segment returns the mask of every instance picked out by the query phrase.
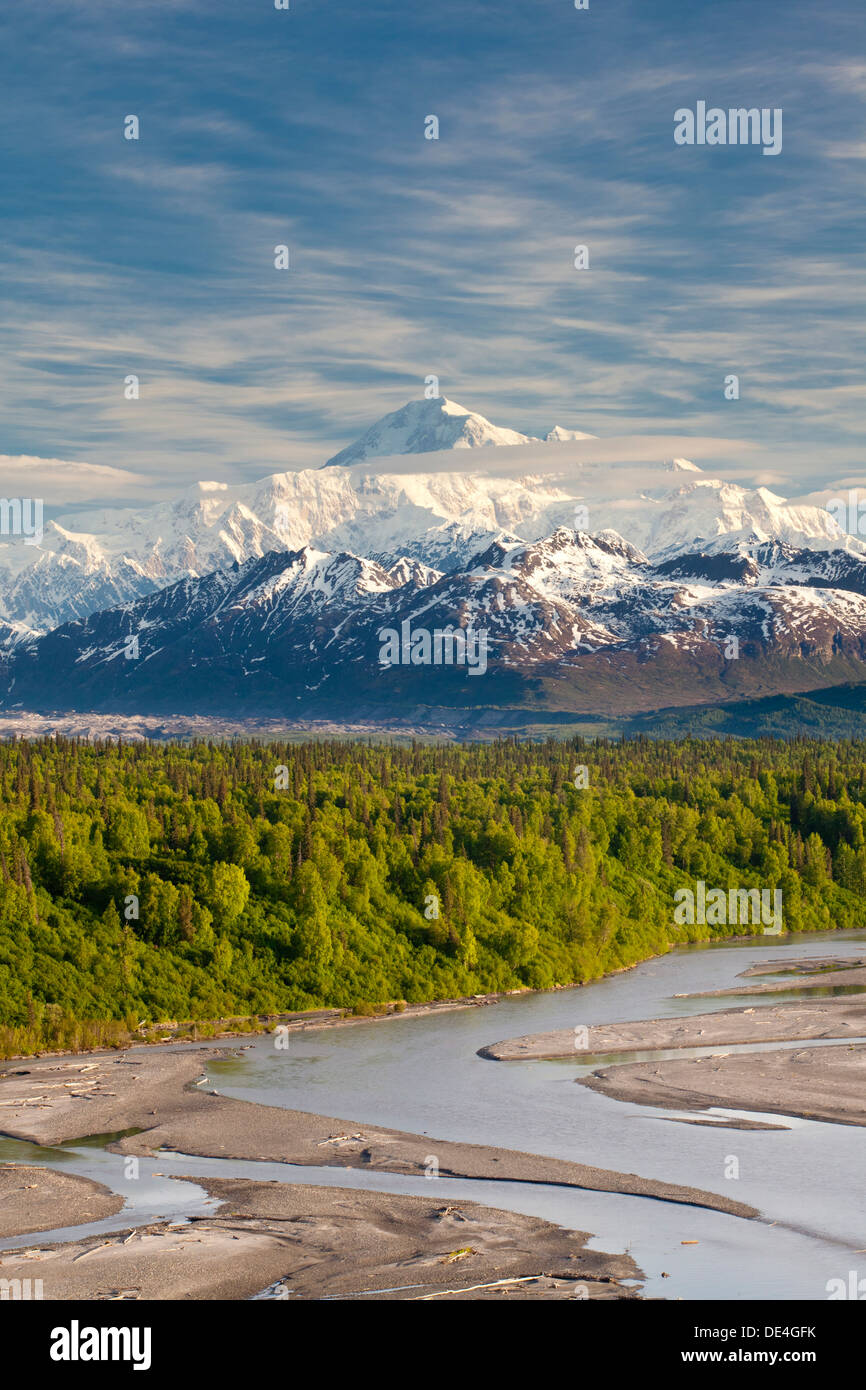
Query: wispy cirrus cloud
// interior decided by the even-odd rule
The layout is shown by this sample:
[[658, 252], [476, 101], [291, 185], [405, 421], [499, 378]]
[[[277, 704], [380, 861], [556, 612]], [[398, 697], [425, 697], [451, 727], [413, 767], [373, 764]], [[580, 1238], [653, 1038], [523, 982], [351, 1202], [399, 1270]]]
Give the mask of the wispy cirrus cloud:
[[[435, 7], [294, 3], [289, 13], [213, 0], [204, 26], [198, 5], [157, 0], [128, 9], [96, 0], [73, 9], [50, 3], [0, 17], [4, 75], [0, 104], [17, 136], [6, 144], [1, 277], [7, 310], [0, 328], [0, 446], [8, 456], [78, 458], [143, 479], [156, 495], [202, 475], [228, 481], [321, 462], [377, 416], [404, 403], [435, 372], [445, 393], [505, 424], [540, 434], [556, 422], [600, 433], [750, 439], [760, 468], [801, 488], [857, 470], [863, 428], [860, 152], [866, 67], [850, 58], [860, 5], [844, 0], [827, 16], [808, 6], [731, 0], [724, 12], [679, 1], [651, 12], [635, 0], [582, 14], [556, 0], [504, 8], [442, 0]], [[679, 149], [672, 143], [673, 109], [701, 97], [724, 104], [784, 106], [784, 154], [770, 161], [752, 149]], [[130, 111], [141, 116], [141, 141], [123, 141], [122, 120]], [[290, 245], [292, 270], [274, 270], [273, 247]], [[131, 372], [141, 379], [140, 400], [126, 401], [122, 384]], [[427, 113], [441, 118], [439, 142], [422, 137]], [[574, 269], [575, 244], [590, 246], [590, 270]], [[724, 377], [740, 375], [740, 400], [725, 401]]]

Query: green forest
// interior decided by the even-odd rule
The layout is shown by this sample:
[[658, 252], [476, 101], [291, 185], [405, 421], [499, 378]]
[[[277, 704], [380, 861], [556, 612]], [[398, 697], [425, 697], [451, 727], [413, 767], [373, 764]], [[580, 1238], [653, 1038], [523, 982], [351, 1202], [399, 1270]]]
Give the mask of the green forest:
[[866, 927], [866, 770], [863, 743], [759, 740], [500, 742], [472, 747], [345, 742], [192, 744], [94, 743], [59, 738], [0, 744], [0, 1055], [119, 1042], [143, 1022], [205, 1020], [337, 1006], [370, 1013], [374, 1006], [583, 982], [665, 951], [674, 942], [761, 931], [749, 926], [674, 926], [674, 892], [701, 879], [714, 887], [782, 889], [786, 932]]

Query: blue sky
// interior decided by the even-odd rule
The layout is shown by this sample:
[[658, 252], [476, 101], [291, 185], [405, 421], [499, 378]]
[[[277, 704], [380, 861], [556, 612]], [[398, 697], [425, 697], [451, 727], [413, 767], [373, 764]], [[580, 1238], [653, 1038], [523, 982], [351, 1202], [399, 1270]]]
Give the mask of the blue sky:
[[[606, 435], [653, 433], [718, 438], [750, 442], [754, 474], [801, 492], [821, 481], [862, 479], [864, 223], [866, 68], [862, 1], [593, 0], [584, 12], [568, 0], [294, 1], [285, 13], [268, 0], [28, 0], [0, 16], [0, 109], [3, 125], [0, 375], [0, 484], [7, 493], [44, 477], [46, 503], [165, 495], [200, 477], [234, 481], [321, 462], [383, 414], [422, 394], [425, 375], [437, 373], [443, 393], [505, 425], [537, 434], [558, 423]], [[772, 159], [753, 147], [676, 147], [673, 111], [696, 104], [783, 108], [783, 153]], [[290, 246], [292, 269], [274, 270], [273, 247]], [[723, 399], [726, 374], [739, 374], [741, 400]], [[125, 115], [139, 115], [141, 139], [123, 140]], [[575, 244], [589, 245], [590, 270], [573, 269]], [[142, 399], [125, 401], [123, 379], [138, 374]], [[424, 140], [426, 115], [439, 116], [440, 140]]]

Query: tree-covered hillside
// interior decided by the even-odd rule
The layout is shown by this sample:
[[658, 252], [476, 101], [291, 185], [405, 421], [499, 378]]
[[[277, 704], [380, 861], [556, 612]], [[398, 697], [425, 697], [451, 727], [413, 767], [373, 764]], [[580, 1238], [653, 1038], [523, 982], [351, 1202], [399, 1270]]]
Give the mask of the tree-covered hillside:
[[396, 747], [347, 743], [192, 745], [90, 744], [59, 739], [0, 745], [0, 1053], [108, 1040], [143, 1020], [200, 1019], [336, 1005], [352, 1007], [584, 981], [665, 950], [670, 941], [760, 931], [760, 927], [674, 927], [674, 892], [701, 879], [714, 888], [782, 888], [786, 931], [866, 926], [866, 774], [861, 743], [699, 741]]

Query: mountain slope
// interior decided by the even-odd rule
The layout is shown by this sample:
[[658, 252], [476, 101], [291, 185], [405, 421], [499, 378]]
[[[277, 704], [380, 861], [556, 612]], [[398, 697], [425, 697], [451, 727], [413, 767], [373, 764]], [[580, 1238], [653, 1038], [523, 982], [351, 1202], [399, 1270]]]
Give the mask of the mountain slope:
[[[411, 722], [413, 710], [438, 708], [452, 725], [464, 710], [494, 723], [503, 711], [596, 717], [807, 691], [863, 678], [866, 649], [866, 545], [843, 533], [828, 511], [711, 477], [683, 457], [637, 466], [576, 445], [588, 436], [555, 426], [542, 441], [500, 427], [448, 400], [416, 401], [384, 418], [322, 468], [280, 473], [251, 484], [201, 483], [154, 507], [92, 510], [46, 523], [40, 546], [0, 543], [0, 681], [6, 710], [55, 710], [347, 718], [363, 710], [371, 721]], [[474, 664], [428, 665], [434, 634], [455, 629], [486, 634]], [[385, 454], [424, 455], [423, 472], [366, 471], [370, 460]], [[398, 664], [382, 664], [383, 632], [392, 632]]]
[[531, 543], [551, 534], [559, 525], [576, 525], [593, 531], [616, 530], [650, 557], [666, 559], [689, 553], [740, 553], [772, 541], [816, 552], [846, 550], [855, 556], [866, 553], [862, 541], [845, 536], [829, 513], [817, 507], [793, 506], [763, 489], [747, 489], [696, 473], [639, 470], [614, 465], [567, 467], [561, 462], [559, 472], [500, 478], [493, 473], [444, 471], [418, 474], [362, 473], [339, 467], [278, 474], [251, 484], [199, 483], [172, 501], [145, 508], [82, 512], [46, 523], [41, 547], [0, 542], [0, 619], [43, 630], [140, 597], [173, 582], [276, 551], [292, 551], [308, 544], [323, 551], [346, 550], [390, 566], [403, 554], [440, 570], [460, 570], [475, 553], [500, 536]]
[[[401, 721], [420, 707], [526, 709], [634, 713], [687, 703], [815, 689], [861, 676], [866, 653], [866, 561], [842, 551], [823, 554], [826, 572], [810, 583], [796, 551], [765, 547], [746, 574], [696, 575], [697, 558], [685, 559], [686, 574], [653, 562], [613, 531], [591, 535], [562, 528], [535, 544], [496, 540], [458, 571], [444, 574], [408, 558], [387, 567], [346, 552], [331, 554], [309, 547], [266, 555], [204, 577], [183, 580], [149, 597], [66, 625], [5, 654], [5, 707], [151, 713], [186, 712], [341, 717], [350, 712]], [[435, 663], [428, 635], [458, 629], [486, 637], [473, 662]], [[399, 654], [382, 664], [390, 632]], [[426, 632], [427, 650], [408, 645]]]

